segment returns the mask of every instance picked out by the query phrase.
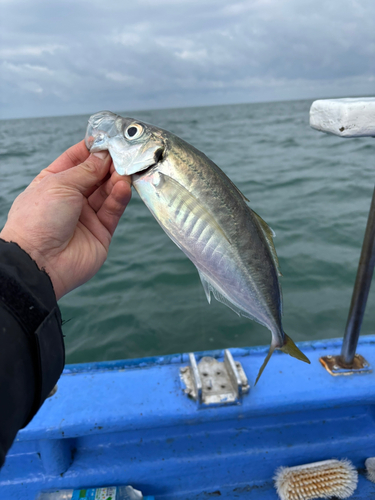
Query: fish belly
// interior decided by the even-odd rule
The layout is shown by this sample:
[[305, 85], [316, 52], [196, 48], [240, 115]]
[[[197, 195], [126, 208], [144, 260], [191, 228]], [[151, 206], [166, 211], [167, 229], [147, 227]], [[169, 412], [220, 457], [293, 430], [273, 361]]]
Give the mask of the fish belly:
[[256, 281], [245, 267], [235, 243], [230, 241], [226, 233], [197, 193], [192, 194], [179, 182], [160, 172], [156, 172], [151, 175], [139, 178], [134, 184], [137, 191], [162, 228], [177, 246], [182, 250], [198, 269], [208, 300], [212, 291], [216, 299], [233, 309], [237, 314], [254, 319], [258, 322], [270, 328], [270, 320], [264, 307], [264, 297], [259, 292]]

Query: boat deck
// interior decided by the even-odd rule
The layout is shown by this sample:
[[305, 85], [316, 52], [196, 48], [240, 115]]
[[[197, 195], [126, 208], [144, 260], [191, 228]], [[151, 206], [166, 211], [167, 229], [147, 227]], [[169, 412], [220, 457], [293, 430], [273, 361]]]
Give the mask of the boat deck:
[[[375, 498], [375, 485], [364, 477], [364, 459], [375, 455], [375, 373], [333, 377], [320, 365], [319, 356], [340, 353], [341, 339], [298, 344], [312, 362], [308, 365], [276, 351], [257, 385], [252, 384], [269, 347], [230, 349], [235, 361], [240, 361], [250, 383], [250, 392], [244, 395], [241, 404], [201, 408], [182, 391], [179, 368], [189, 365], [188, 354], [155, 358], [75, 365], [67, 365], [59, 382], [56, 394], [47, 400], [33, 421], [19, 433], [0, 474], [0, 498], [10, 500], [33, 500], [40, 490], [131, 484], [145, 495], [154, 495], [156, 500], [229, 499], [278, 499], [272, 480], [275, 470], [280, 466], [292, 466], [333, 458], [349, 458], [359, 470], [359, 485], [352, 499]], [[361, 337], [357, 352], [365, 357], [371, 366], [375, 367], [375, 336]], [[196, 354], [197, 360], [206, 354], [222, 360], [223, 351]]]

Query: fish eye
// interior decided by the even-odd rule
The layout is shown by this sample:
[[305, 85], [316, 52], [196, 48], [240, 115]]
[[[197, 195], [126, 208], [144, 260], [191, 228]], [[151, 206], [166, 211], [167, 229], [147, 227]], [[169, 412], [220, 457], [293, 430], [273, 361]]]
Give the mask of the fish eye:
[[133, 140], [139, 138], [142, 134], [144, 130], [142, 126], [140, 124], [134, 123], [133, 123], [125, 130], [124, 135], [126, 139]]

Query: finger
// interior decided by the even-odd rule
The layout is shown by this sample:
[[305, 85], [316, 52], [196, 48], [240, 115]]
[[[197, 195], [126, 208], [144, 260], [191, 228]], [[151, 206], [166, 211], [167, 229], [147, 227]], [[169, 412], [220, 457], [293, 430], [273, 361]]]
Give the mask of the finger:
[[88, 201], [91, 208], [97, 213], [109, 195], [112, 191], [113, 187], [113, 183], [110, 177], [107, 181], [100, 186], [96, 188], [88, 198]]
[[125, 180], [121, 180], [114, 185], [111, 193], [106, 199], [97, 214], [98, 219], [109, 232], [112, 236], [123, 213], [131, 198], [131, 188], [129, 183]]
[[[111, 235], [108, 230], [104, 227], [91, 207], [90, 207], [87, 202], [83, 204], [81, 213], [79, 218], [79, 222], [95, 239], [99, 241], [102, 246], [107, 252], [111, 241]], [[96, 247], [96, 245], [93, 246]]]
[[57, 174], [59, 177], [58, 181], [63, 186], [75, 189], [85, 195], [90, 190], [103, 180], [108, 173], [111, 162], [111, 158], [108, 152], [101, 151], [90, 155], [83, 163]]
[[129, 175], [122, 175], [118, 174], [113, 163], [113, 161], [110, 167], [110, 171], [111, 175], [115, 174], [116, 182], [118, 181], [116, 180], [125, 180], [131, 184], [131, 176]]
[[84, 196], [89, 199], [93, 194], [105, 184], [107, 183], [111, 176], [110, 173], [107, 173], [105, 177], [100, 181], [97, 183], [92, 187], [88, 189], [84, 192]]
[[117, 173], [118, 172], [114, 170], [111, 175], [111, 177], [113, 184], [115, 184], [120, 181], [124, 181], [128, 183], [131, 187], [132, 183], [132, 180], [130, 175], [121, 175]]
[[76, 166], [84, 162], [88, 158], [90, 154], [86, 147], [84, 139], [67, 150], [50, 165], [46, 170], [51, 173], [56, 173], [61, 172]]
[[113, 172], [110, 178], [104, 183], [94, 191], [91, 194], [88, 199], [90, 206], [97, 212], [101, 207], [105, 201], [112, 191], [115, 184], [120, 181], [125, 181], [131, 185], [131, 176], [123, 176], [117, 173], [118, 172]]

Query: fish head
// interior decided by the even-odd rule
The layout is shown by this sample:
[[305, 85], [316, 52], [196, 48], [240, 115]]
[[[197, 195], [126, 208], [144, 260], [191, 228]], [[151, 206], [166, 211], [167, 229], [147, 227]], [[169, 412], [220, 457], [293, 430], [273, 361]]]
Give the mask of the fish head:
[[131, 175], [144, 170], [156, 164], [162, 156], [165, 146], [162, 134], [160, 130], [152, 126], [129, 117], [123, 117], [108, 111], [103, 111], [90, 116], [88, 124], [85, 139], [85, 143], [88, 150], [92, 153], [104, 150], [108, 150], [112, 158], [115, 169], [121, 175]]

